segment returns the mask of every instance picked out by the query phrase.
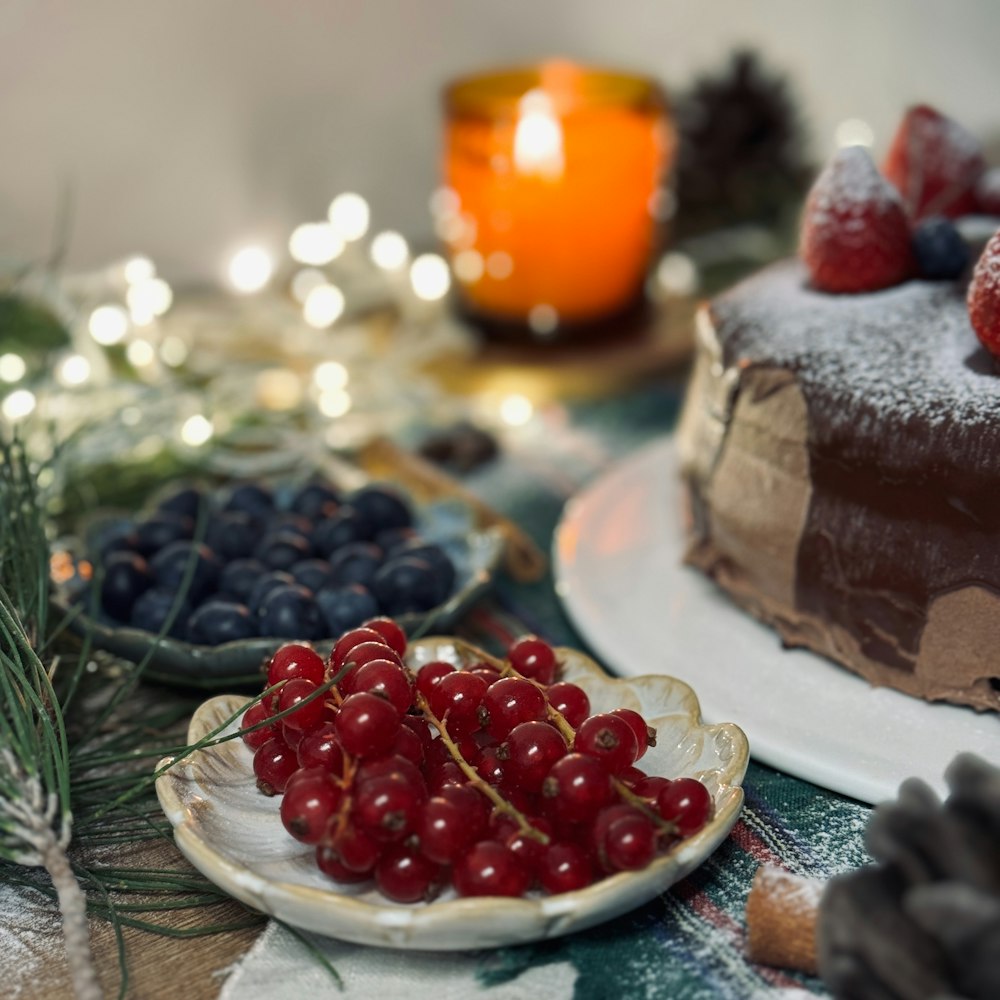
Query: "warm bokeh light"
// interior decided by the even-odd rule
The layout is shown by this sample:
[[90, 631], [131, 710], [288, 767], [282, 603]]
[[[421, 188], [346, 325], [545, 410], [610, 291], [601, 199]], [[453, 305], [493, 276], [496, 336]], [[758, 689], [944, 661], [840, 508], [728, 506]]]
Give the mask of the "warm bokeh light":
[[496, 280], [504, 280], [510, 277], [513, 272], [513, 260], [510, 254], [503, 251], [495, 251], [487, 257], [485, 264], [486, 271], [489, 276]]
[[155, 277], [156, 272], [154, 263], [149, 257], [142, 255], [136, 255], [126, 261], [123, 268], [123, 274], [126, 281], [129, 285], [150, 280]]
[[348, 370], [342, 363], [335, 361], [321, 362], [316, 368], [313, 375], [313, 379], [316, 386], [323, 391], [330, 391], [344, 388], [348, 384], [349, 378]]
[[188, 346], [184, 340], [176, 336], [169, 336], [165, 338], [160, 346], [160, 356], [165, 363], [172, 367], [177, 367], [183, 364], [187, 359], [189, 352]]
[[480, 280], [484, 274], [485, 265], [482, 256], [478, 251], [469, 249], [458, 252], [453, 259], [453, 270], [457, 279], [464, 284], [471, 284]]
[[36, 406], [36, 396], [27, 389], [20, 389], [13, 392], [4, 399], [0, 410], [7, 419], [13, 422], [23, 419], [32, 413]]
[[14, 383], [20, 381], [26, 373], [26, 363], [22, 357], [13, 353], [6, 353], [0, 356], [0, 380], [9, 383]]
[[289, 240], [289, 251], [293, 259], [299, 263], [316, 266], [321, 266], [329, 263], [342, 253], [344, 246], [344, 241], [330, 222], [311, 222], [299, 225], [292, 233]]
[[88, 328], [91, 335], [96, 342], [104, 346], [110, 346], [121, 342], [127, 334], [129, 326], [129, 318], [125, 309], [118, 305], [102, 305], [93, 310], [89, 319]]
[[666, 293], [679, 296], [691, 295], [697, 290], [699, 282], [697, 267], [688, 255], [678, 252], [671, 252], [662, 257], [657, 267], [656, 274], [656, 280], [661, 289]]
[[214, 433], [214, 427], [211, 421], [203, 415], [197, 414], [188, 418], [181, 427], [180, 435], [183, 442], [193, 447], [198, 447], [203, 445], [211, 439]]
[[228, 277], [235, 290], [245, 294], [255, 293], [267, 286], [274, 274], [274, 260], [267, 250], [257, 245], [251, 245], [243, 248], [235, 253], [230, 260], [228, 267]]
[[862, 119], [850, 118], [839, 123], [836, 128], [834, 137], [837, 148], [858, 145], [868, 147], [873, 146], [875, 139], [874, 132], [871, 126]]
[[540, 304], [533, 307], [528, 314], [527, 321], [530, 328], [534, 333], [540, 336], [546, 336], [555, 332], [559, 322], [558, 312], [549, 304]]
[[424, 254], [417, 257], [413, 262], [410, 269], [410, 279], [413, 290], [417, 297], [426, 301], [433, 301], [441, 299], [448, 293], [450, 286], [450, 271], [447, 264], [443, 258], [436, 254]]
[[291, 280], [290, 289], [292, 296], [299, 304], [304, 304], [310, 292], [315, 288], [327, 283], [326, 275], [318, 269], [309, 267], [297, 271]]
[[317, 401], [318, 410], [325, 416], [333, 418], [343, 416], [350, 410], [352, 403], [349, 393], [342, 388], [322, 391]]
[[258, 373], [256, 380], [256, 399], [264, 408], [274, 411], [284, 411], [293, 409], [301, 403], [303, 396], [302, 380], [291, 370], [283, 368], [274, 368]]
[[323, 284], [312, 289], [306, 298], [303, 308], [303, 317], [306, 323], [318, 329], [324, 329], [330, 327], [342, 315], [345, 305], [345, 300], [342, 292], [336, 286], [329, 284]]
[[376, 235], [371, 243], [370, 253], [372, 261], [380, 268], [384, 270], [395, 271], [405, 266], [409, 256], [409, 249], [406, 239], [396, 231], [385, 231]]
[[534, 406], [528, 398], [519, 394], [511, 394], [503, 399], [500, 405], [500, 419], [509, 426], [523, 426], [531, 420], [534, 412]]
[[150, 324], [156, 317], [164, 315], [171, 307], [173, 300], [173, 293], [168, 283], [161, 278], [150, 278], [135, 282], [126, 291], [126, 300], [131, 318], [134, 323], [141, 326]]
[[57, 379], [63, 386], [76, 386], [85, 383], [91, 374], [91, 366], [89, 361], [80, 354], [67, 356], [58, 366], [56, 372]]
[[135, 367], [144, 367], [153, 363], [155, 359], [155, 351], [153, 345], [148, 341], [141, 339], [136, 339], [129, 343], [126, 349], [126, 356], [128, 361]]
[[335, 197], [329, 207], [328, 216], [333, 229], [338, 237], [347, 242], [359, 240], [365, 235], [369, 228], [370, 212], [367, 201], [357, 193], [347, 192]]

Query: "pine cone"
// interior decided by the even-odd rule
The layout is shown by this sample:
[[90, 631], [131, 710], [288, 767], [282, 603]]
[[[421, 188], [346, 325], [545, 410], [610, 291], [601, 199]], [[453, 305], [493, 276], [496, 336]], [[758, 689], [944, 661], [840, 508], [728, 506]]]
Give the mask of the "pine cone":
[[866, 832], [867, 847], [877, 864], [835, 878], [828, 884], [821, 901], [817, 931], [820, 973], [837, 1000], [997, 1000], [1000, 996], [1000, 769], [966, 753], [954, 759], [945, 776], [951, 794], [943, 804], [926, 784], [914, 778], [903, 783], [897, 800], [877, 807]]
[[775, 227], [791, 212], [797, 212], [811, 173], [804, 156], [804, 135], [796, 104], [785, 78], [765, 71], [753, 51], [734, 52], [729, 64], [720, 74], [703, 76], [676, 102], [680, 140], [676, 177], [677, 214], [672, 227], [679, 238], [748, 221]]

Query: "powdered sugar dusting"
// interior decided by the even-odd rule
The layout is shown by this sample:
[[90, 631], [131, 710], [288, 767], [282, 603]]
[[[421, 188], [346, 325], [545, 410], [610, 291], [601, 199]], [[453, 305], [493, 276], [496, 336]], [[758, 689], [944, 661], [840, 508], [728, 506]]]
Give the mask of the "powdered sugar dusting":
[[969, 303], [973, 301], [973, 296], [987, 295], [1000, 297], [1000, 231], [997, 231], [987, 244], [976, 266], [969, 292]]
[[30, 986], [34, 993], [42, 969], [62, 956], [63, 940], [60, 919], [55, 905], [28, 888], [0, 883], [0, 953], [3, 957], [3, 997], [15, 1000]]
[[774, 866], [766, 865], [758, 869], [754, 881], [754, 888], [770, 898], [780, 899], [783, 912], [787, 915], [801, 919], [816, 913], [825, 883], [819, 880], [800, 877]]
[[831, 295], [809, 289], [805, 268], [797, 259], [772, 266], [715, 300], [712, 310], [727, 366], [776, 366], [794, 371], [810, 407], [812, 447], [851, 465], [878, 466], [886, 476], [953, 478], [957, 493], [972, 475], [981, 489], [983, 475], [1000, 475], [1000, 379], [972, 330], [962, 290], [952, 283], [908, 282], [884, 291], [853, 295]]
[[867, 151], [858, 145], [840, 149], [819, 175], [810, 193], [806, 208], [807, 221], [819, 239], [824, 238], [829, 227], [835, 226], [839, 238], [852, 237], [864, 242], [871, 229], [872, 215], [883, 215], [901, 208], [900, 194], [879, 173]]

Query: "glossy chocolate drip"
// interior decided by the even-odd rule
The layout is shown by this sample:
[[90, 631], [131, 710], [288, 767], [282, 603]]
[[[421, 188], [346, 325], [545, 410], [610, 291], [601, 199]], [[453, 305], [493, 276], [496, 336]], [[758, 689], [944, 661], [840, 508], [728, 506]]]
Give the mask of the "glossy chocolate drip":
[[975, 585], [995, 591], [1000, 583], [1000, 380], [970, 327], [962, 289], [954, 283], [913, 282], [871, 295], [831, 296], [809, 290], [803, 266], [792, 260], [769, 269], [712, 303], [712, 316], [726, 369], [780, 369], [793, 372], [808, 409], [808, 450], [812, 493], [796, 562], [795, 610], [838, 625], [853, 636], [864, 656], [904, 672], [913, 672], [931, 604], [937, 596]]

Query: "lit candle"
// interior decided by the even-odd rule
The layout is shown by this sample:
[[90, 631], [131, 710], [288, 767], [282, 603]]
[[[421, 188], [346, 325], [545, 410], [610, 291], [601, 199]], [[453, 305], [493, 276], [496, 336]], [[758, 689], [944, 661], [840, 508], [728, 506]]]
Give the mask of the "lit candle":
[[634, 304], [642, 293], [647, 267], [659, 238], [658, 197], [674, 156], [674, 133], [661, 90], [650, 80], [553, 61], [532, 69], [504, 71], [458, 81], [445, 90], [445, 191], [435, 200], [438, 231], [447, 246], [461, 295], [472, 310], [491, 318], [523, 324], [540, 337], [615, 314]]

